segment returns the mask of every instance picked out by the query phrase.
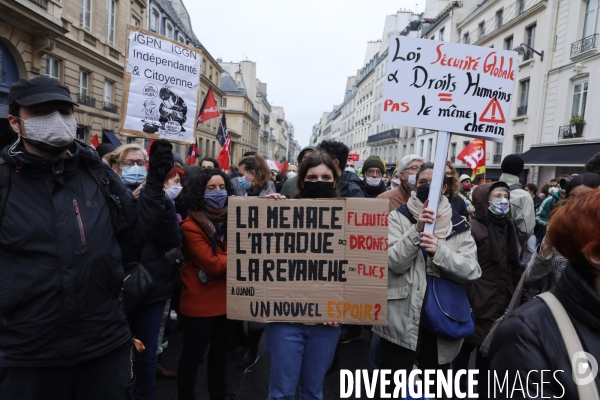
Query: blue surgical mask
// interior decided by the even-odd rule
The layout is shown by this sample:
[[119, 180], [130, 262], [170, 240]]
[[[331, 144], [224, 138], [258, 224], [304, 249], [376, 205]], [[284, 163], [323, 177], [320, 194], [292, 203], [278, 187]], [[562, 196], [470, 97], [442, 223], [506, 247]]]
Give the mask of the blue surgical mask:
[[505, 215], [509, 212], [510, 206], [509, 200], [505, 198], [500, 198], [502, 199], [497, 199], [490, 202], [489, 211], [496, 215], [501, 215], [499, 216]]
[[141, 184], [146, 178], [146, 172], [145, 168], [135, 165], [134, 166], [128, 167], [122, 169], [122, 179], [124, 183], [132, 185], [137, 184]]
[[249, 182], [245, 179], [245, 175], [237, 178], [240, 186], [244, 189], [246, 190], [251, 188], [251, 182]]
[[207, 205], [211, 208], [216, 209], [220, 209], [224, 207], [228, 197], [227, 190], [211, 190], [205, 192], [204, 198]]

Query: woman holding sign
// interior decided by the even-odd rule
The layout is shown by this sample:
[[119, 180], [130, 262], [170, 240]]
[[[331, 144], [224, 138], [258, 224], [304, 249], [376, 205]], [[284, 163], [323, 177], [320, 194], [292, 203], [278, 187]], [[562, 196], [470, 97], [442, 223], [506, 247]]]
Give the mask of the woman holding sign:
[[[296, 323], [268, 323], [267, 328], [267, 346], [271, 360], [269, 400], [294, 400], [297, 384], [301, 379], [300, 399], [323, 399], [323, 386], [325, 375], [331, 365], [341, 330], [337, 323], [316, 324], [312, 325]], [[300, 166], [297, 183], [298, 191], [295, 198], [300, 199], [339, 198], [337, 186], [339, 179], [335, 163], [327, 153], [317, 151], [309, 156]], [[278, 199], [285, 199], [283, 195], [273, 194], [266, 197]]]
[[[421, 370], [432, 369], [447, 371], [451, 368], [451, 362], [459, 352], [463, 340], [442, 335], [426, 321], [427, 294], [431, 292], [430, 282], [436, 278], [444, 278], [451, 281], [450, 285], [462, 284], [478, 278], [482, 273], [477, 260], [477, 254], [475, 242], [470, 233], [469, 226], [464, 219], [454, 212], [446, 196], [442, 195], [440, 200], [433, 234], [424, 232], [425, 224], [434, 222], [434, 210], [428, 208], [429, 187], [433, 177], [433, 163], [423, 163], [416, 175], [416, 192], [412, 192], [407, 204], [390, 213], [389, 219], [388, 284], [388, 326], [375, 326], [373, 332], [381, 337], [381, 368], [395, 371], [404, 369], [407, 377], [417, 360]], [[463, 292], [466, 303], [466, 318], [471, 319], [466, 293]], [[449, 187], [445, 183], [441, 193], [446, 193]]]
[[177, 376], [179, 400], [194, 400], [195, 394], [197, 370], [203, 359], [205, 352], [210, 343], [208, 355], [208, 390], [212, 399], [228, 399], [226, 373], [229, 344], [233, 330], [233, 323], [226, 317], [226, 308], [227, 224], [227, 204], [228, 196], [233, 195], [233, 188], [227, 175], [219, 169], [205, 169], [186, 180], [186, 184], [180, 196], [183, 204], [188, 210], [188, 216], [181, 225], [183, 236], [183, 250], [185, 257], [185, 262], [181, 270], [182, 290], [179, 311], [183, 333], [183, 349]]

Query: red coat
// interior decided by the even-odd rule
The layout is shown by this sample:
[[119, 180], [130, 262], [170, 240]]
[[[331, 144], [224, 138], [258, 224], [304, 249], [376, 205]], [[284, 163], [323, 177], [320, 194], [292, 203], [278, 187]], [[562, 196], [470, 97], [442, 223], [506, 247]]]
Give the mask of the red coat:
[[[185, 257], [185, 262], [181, 270], [181, 277], [183, 286], [180, 303], [180, 313], [185, 316], [196, 317], [206, 317], [226, 315], [226, 268], [227, 264], [226, 241], [221, 242], [226, 250], [217, 245], [217, 256], [213, 255], [212, 241], [198, 224], [188, 217], [183, 221], [181, 226], [183, 234], [183, 250]], [[199, 268], [209, 275], [220, 277], [205, 284], [201, 282], [198, 273]]]

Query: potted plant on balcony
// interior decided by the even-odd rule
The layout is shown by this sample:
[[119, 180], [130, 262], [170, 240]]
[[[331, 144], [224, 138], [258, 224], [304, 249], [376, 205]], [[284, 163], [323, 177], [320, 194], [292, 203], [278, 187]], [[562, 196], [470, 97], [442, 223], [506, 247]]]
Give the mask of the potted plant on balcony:
[[570, 123], [571, 129], [575, 128], [574, 137], [580, 137], [582, 136], [583, 128], [586, 122], [585, 121], [582, 115], [574, 114], [571, 118]]

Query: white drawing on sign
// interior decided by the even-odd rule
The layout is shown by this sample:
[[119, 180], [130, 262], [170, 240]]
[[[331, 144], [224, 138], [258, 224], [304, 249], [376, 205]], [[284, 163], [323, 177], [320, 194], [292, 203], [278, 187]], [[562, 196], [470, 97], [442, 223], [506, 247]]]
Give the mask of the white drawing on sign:
[[147, 133], [156, 133], [160, 124], [158, 121], [159, 115], [158, 111], [156, 109], [156, 103], [152, 100], [146, 100], [143, 105], [144, 106], [143, 110], [145, 115], [145, 119], [142, 119], [143, 125], [143, 131]]
[[186, 131], [183, 126], [187, 119], [187, 106], [182, 98], [174, 92], [169, 87], [164, 87], [160, 89], [159, 95], [162, 101], [159, 109], [160, 117], [159, 116], [160, 127], [159, 132], [165, 132], [169, 134], [175, 134]]

